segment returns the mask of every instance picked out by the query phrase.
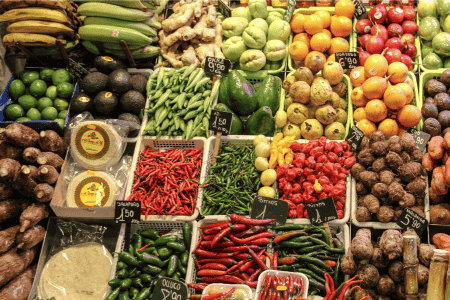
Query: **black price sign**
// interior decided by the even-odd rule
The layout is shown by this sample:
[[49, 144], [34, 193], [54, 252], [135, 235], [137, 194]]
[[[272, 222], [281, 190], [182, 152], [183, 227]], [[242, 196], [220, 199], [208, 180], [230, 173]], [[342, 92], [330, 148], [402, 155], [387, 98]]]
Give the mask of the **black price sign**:
[[222, 75], [227, 75], [229, 71], [231, 68], [231, 61], [227, 59], [225, 59], [214, 57], [206, 56], [206, 61], [204, 66], [204, 70], [206, 74], [215, 75], [213, 74]]
[[68, 71], [76, 77], [80, 79], [89, 74], [90, 74], [90, 72], [75, 61], [73, 59], [69, 58], [67, 67]]
[[336, 209], [332, 196], [324, 199], [313, 202], [306, 205], [307, 212], [310, 220], [313, 225], [321, 225], [328, 222], [339, 218]]
[[360, 1], [362, 0], [353, 0], [355, 7], [354, 17], [358, 19], [363, 15], [366, 13], [366, 9], [364, 4]]
[[139, 201], [116, 201], [115, 208], [115, 223], [139, 224], [140, 220], [141, 206], [141, 202]]
[[288, 22], [290, 22], [296, 6], [296, 0], [288, 0], [287, 7], [284, 17], [284, 20]]
[[422, 131], [417, 130], [413, 128], [410, 128], [406, 131], [412, 135], [416, 143], [416, 149], [417, 149], [423, 152], [427, 150], [426, 149], [427, 144], [431, 137], [431, 135]]
[[399, 218], [398, 218], [396, 223], [402, 228], [406, 230], [413, 229], [414, 229], [419, 236], [421, 236], [426, 228], [427, 228], [428, 222], [427, 220], [409, 208], [407, 208], [403, 210], [403, 211]]
[[232, 119], [233, 118], [232, 113], [215, 110], [212, 110], [212, 114], [210, 119], [209, 122], [209, 128], [215, 133], [220, 132], [224, 135], [228, 135], [229, 134], [231, 129]]
[[183, 300], [187, 299], [187, 288], [185, 284], [180, 281], [169, 278], [163, 278], [159, 279], [156, 283], [153, 294], [151, 300]]
[[341, 65], [343, 69], [353, 69], [359, 66], [360, 62], [359, 61], [359, 53], [357, 52], [336, 52], [335, 54], [335, 58], [337, 62]]
[[350, 129], [348, 134], [346, 138], [346, 140], [351, 147], [352, 151], [356, 151], [358, 147], [362, 141], [365, 135], [356, 125]]
[[253, 219], [275, 219], [276, 225], [284, 225], [286, 222], [289, 210], [289, 205], [286, 201], [278, 199], [261, 196], [256, 196], [252, 206], [251, 217]]
[[231, 17], [231, 9], [221, 0], [219, 0], [218, 3], [218, 9], [220, 13], [225, 17], [223, 18], [227, 18]]

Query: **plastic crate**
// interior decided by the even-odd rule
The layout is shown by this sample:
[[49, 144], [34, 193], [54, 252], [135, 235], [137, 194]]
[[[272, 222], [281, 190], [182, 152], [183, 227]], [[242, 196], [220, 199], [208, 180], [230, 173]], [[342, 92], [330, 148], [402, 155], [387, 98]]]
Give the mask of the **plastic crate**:
[[[421, 101], [421, 105], [420, 108], [423, 106], [425, 98], [425, 92], [424, 87], [427, 82], [431, 79], [435, 79], [439, 80], [443, 72], [444, 71], [448, 69], [439, 69], [437, 70], [432, 70], [426, 71], [420, 74], [419, 81], [419, 90], [418, 94]], [[418, 130], [422, 130], [423, 128], [423, 118], [422, 118], [418, 126]]]
[[[331, 15], [335, 15], [335, 7], [310, 7], [308, 8], [299, 8], [294, 11], [294, 15], [296, 13], [301, 13], [305, 15], [309, 15], [313, 14], [317, 11], [321, 10], [326, 11]], [[290, 57], [288, 52], [289, 59], [288, 60], [288, 70], [291, 71], [295, 71], [293, 60]], [[352, 32], [346, 39], [348, 40], [349, 44], [349, 51], [354, 48], [353, 47], [353, 41], [352, 36]], [[292, 33], [289, 40], [289, 44], [291, 44], [296, 33]]]
[[[416, 41], [419, 40], [418, 47], [416, 42], [417, 51], [418, 63], [420, 64], [420, 68], [421, 72], [425, 72], [430, 71], [442, 73], [444, 71], [448, 69], [446, 68], [432, 69], [426, 68], [423, 64], [423, 60], [421, 48], [422, 46], [422, 40], [419, 36], [418, 38], [417, 36]], [[420, 19], [418, 13], [417, 16], [417, 22], [415, 22], [419, 25], [421, 20]], [[441, 27], [441, 32], [442, 30], [442, 25]], [[442, 58], [442, 57], [440, 54], [439, 56]], [[439, 17], [438, 20], [439, 21], [440, 21]], [[444, 59], [443, 62], [444, 64]]]
[[[295, 278], [299, 278], [302, 280], [304, 289], [302, 294], [300, 295], [302, 298], [306, 298], [308, 293], [309, 283], [309, 281], [305, 274], [299, 272], [271, 270], [267, 270], [263, 272], [262, 272], [260, 276], [259, 275], [258, 283], [256, 291], [256, 296], [257, 294], [258, 296], [262, 289], [262, 285], [265, 277], [268, 275], [284, 276], [285, 277], [291, 275]], [[254, 299], [258, 299], [257, 297]]]
[[[202, 169], [200, 176], [200, 183], [202, 183], [204, 178], [203, 167], [205, 165], [206, 153], [206, 138], [195, 138], [191, 140], [183, 140], [175, 138], [164, 137], [157, 139], [153, 137], [140, 137], [136, 145], [132, 163], [129, 173], [125, 196], [125, 200], [131, 194], [135, 175], [135, 171], [141, 151], [145, 150], [147, 146], [153, 149], [157, 149], [161, 151], [176, 147], [184, 149], [189, 148], [203, 148]], [[202, 190], [199, 188], [196, 205], [191, 216], [154, 215], [148, 215], [146, 220], [145, 216], [141, 215], [141, 222], [167, 221], [192, 221], [197, 219], [202, 203]]]

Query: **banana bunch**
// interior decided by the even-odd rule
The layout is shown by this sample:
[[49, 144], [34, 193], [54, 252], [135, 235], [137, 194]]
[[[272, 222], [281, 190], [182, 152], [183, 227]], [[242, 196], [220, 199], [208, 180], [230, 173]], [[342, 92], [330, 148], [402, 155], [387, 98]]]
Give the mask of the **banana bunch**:
[[125, 40], [132, 54], [135, 59], [143, 59], [156, 56], [160, 53], [158, 47], [151, 45], [158, 42], [157, 30], [161, 29], [161, 24], [158, 16], [162, 15], [168, 0], [162, 0], [158, 7], [156, 0], [110, 0], [107, 2], [99, 0], [82, 0], [84, 3], [79, 6], [78, 13], [83, 19], [84, 25], [79, 28], [79, 34], [82, 40], [83, 46], [89, 51], [97, 55], [101, 54], [100, 50], [120, 58], [126, 58], [126, 57], [120, 45], [120, 40]]

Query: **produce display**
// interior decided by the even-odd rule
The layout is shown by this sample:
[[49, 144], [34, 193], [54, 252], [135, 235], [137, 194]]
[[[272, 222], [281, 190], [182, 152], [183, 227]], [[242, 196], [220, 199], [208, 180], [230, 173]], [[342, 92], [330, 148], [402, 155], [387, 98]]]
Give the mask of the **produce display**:
[[[297, 299], [302, 296], [305, 292], [305, 283], [302, 278], [297, 276], [297, 274], [293, 273], [288, 274], [284, 272], [269, 272], [269, 273], [265, 275], [263, 279], [259, 296], [257, 298], [258, 300], [262, 299], [266, 299], [268, 297], [273, 297], [273, 295], [277, 295], [278, 298], [278, 294], [285, 299]], [[282, 290], [278, 290], [280, 286]]]
[[226, 298], [246, 300], [252, 300], [252, 292], [249, 288], [244, 285], [240, 285], [218, 284], [210, 284], [207, 289], [203, 290], [203, 299], [209, 299]]

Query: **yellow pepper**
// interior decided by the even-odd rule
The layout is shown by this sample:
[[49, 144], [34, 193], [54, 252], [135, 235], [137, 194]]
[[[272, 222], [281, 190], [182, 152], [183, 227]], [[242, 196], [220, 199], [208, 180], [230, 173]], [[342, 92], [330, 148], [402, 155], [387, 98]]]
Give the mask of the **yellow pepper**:
[[322, 192], [322, 187], [320, 183], [319, 183], [317, 179], [316, 179], [314, 184], [313, 186], [315, 191], [318, 192]]
[[277, 133], [273, 139], [272, 143], [270, 145], [270, 149], [275, 148], [276, 148], [279, 141], [282, 140], [283, 136], [284, 135], [280, 132], [278, 133]]
[[285, 157], [285, 163], [286, 163], [290, 166], [292, 167], [292, 164], [291, 164], [293, 160], [294, 156], [294, 155], [293, 151], [289, 148], [288, 148], [289, 150]]
[[289, 136], [284, 138], [277, 144], [278, 147], [287, 148], [291, 146], [295, 141], [295, 137], [293, 136]]
[[278, 147], [277, 149], [278, 153], [278, 165], [281, 166], [285, 163], [285, 155], [289, 152], [290, 148], [282, 148]]
[[277, 156], [278, 152], [277, 148], [274, 148], [270, 149], [270, 156], [268, 168], [270, 169], [274, 169], [277, 165]]

